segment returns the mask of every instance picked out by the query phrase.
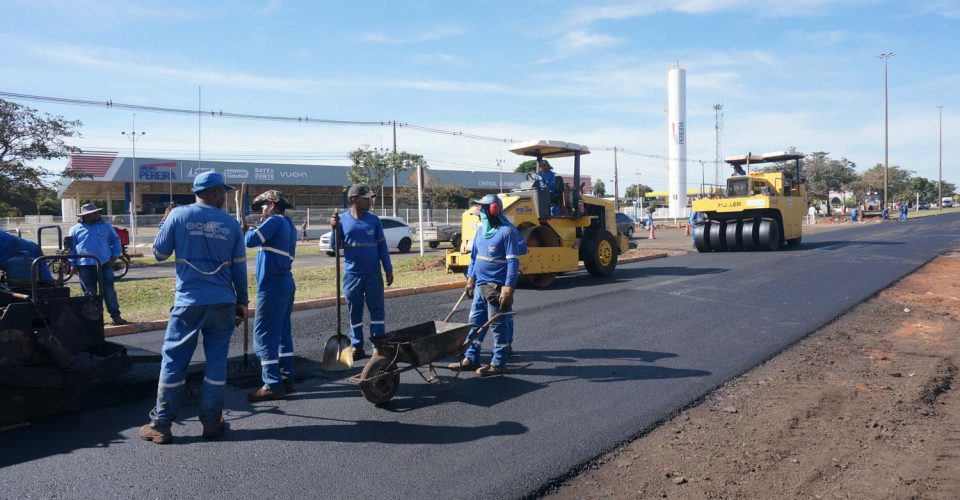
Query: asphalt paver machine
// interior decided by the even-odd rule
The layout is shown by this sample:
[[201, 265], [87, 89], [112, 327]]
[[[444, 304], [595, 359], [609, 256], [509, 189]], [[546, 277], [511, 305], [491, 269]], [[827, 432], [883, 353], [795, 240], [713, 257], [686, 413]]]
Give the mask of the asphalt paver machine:
[[[805, 155], [793, 152], [775, 152], [757, 155], [728, 156], [724, 161], [730, 165], [745, 167], [745, 175], [734, 175], [727, 180], [726, 191], [723, 196], [698, 199], [692, 203], [692, 210], [702, 213], [703, 219], [694, 227], [693, 238], [698, 252], [747, 251], [756, 250], [775, 251], [786, 246], [797, 246], [801, 243], [803, 219], [807, 212], [806, 184], [801, 175], [800, 161]], [[753, 165], [773, 162], [794, 163], [788, 167], [774, 171], [750, 171]]]
[[12, 266], [22, 268], [17, 272], [7, 270], [0, 285], [0, 428], [27, 422], [36, 417], [81, 408], [86, 391], [110, 381], [131, 368], [132, 362], [125, 347], [105, 340], [102, 301], [99, 295], [71, 296], [70, 288], [61, 281], [41, 283], [38, 277], [40, 266], [51, 261], [64, 260], [66, 256], [46, 256], [28, 260], [22, 257], [20, 262], [8, 262], [8, 269]]
[[[614, 202], [581, 193], [580, 158], [590, 152], [586, 146], [556, 140], [538, 140], [513, 145], [509, 151], [519, 155], [533, 157], [537, 160], [570, 157], [574, 160], [573, 177], [569, 187], [563, 182], [556, 183], [559, 187], [551, 190], [538, 181], [536, 174], [528, 174], [527, 179], [519, 188], [500, 195], [505, 214], [519, 230], [528, 245], [528, 253], [520, 258], [521, 281], [536, 287], [548, 287], [559, 274], [578, 270], [581, 260], [588, 273], [597, 276], [609, 276], [614, 272], [618, 256], [629, 249], [629, 239], [617, 231]], [[452, 272], [466, 272], [471, 259], [472, 241], [480, 221], [479, 215], [471, 209], [463, 213], [461, 223], [462, 240], [459, 246], [446, 253], [446, 268]], [[559, 205], [560, 215], [551, 215], [550, 204]]]

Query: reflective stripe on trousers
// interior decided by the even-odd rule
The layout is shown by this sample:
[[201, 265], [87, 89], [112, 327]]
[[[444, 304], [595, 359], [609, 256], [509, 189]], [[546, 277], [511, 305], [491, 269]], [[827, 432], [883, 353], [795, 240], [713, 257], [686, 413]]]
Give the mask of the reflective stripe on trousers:
[[[513, 315], [508, 315], [499, 318], [491, 323], [487, 329], [479, 333], [465, 353], [465, 358], [474, 363], [478, 363], [481, 352], [482, 343], [488, 331], [492, 331], [494, 343], [492, 354], [491, 364], [499, 366], [508, 363], [513, 336]], [[489, 318], [502, 311], [497, 305], [485, 299], [481, 285], [476, 285], [469, 319], [473, 326], [468, 335], [475, 336], [479, 327], [486, 323]], [[508, 308], [504, 312], [512, 310]]]
[[383, 335], [385, 331], [384, 288], [382, 275], [378, 272], [371, 274], [365, 274], [345, 273], [343, 279], [343, 290], [346, 297], [351, 326], [349, 336], [354, 347], [363, 347], [363, 312], [365, 304], [370, 314], [370, 333], [371, 337]]
[[262, 377], [264, 385], [275, 389], [279, 387], [283, 379], [293, 377], [293, 346], [291, 326], [291, 320], [294, 298], [294, 292], [291, 288], [290, 292], [266, 291], [258, 291], [253, 335], [255, 352], [261, 361]]

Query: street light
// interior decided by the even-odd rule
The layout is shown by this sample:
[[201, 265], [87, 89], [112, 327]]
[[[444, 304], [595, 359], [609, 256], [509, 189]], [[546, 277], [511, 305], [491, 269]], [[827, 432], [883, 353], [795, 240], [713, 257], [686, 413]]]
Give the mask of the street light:
[[942, 202], [943, 198], [942, 181], [942, 113], [943, 105], [939, 105], [937, 106], [939, 113], [939, 163], [938, 186], [938, 210], [942, 212]]
[[890, 52], [880, 54], [878, 57], [882, 59], [884, 64], [884, 175], [883, 204], [882, 209], [887, 208], [888, 196], [888, 170], [889, 166], [888, 157], [888, 96], [887, 71], [888, 59], [896, 54]]
[[135, 125], [135, 112], [132, 119], [132, 129], [129, 133], [125, 131], [120, 132], [131, 140], [132, 148], [133, 179], [132, 184], [132, 200], [130, 205], [131, 225], [131, 242], [133, 249], [133, 253], [136, 254], [137, 248], [136, 238], [137, 232], [136, 212], [137, 206], [137, 200], [136, 183], [137, 179], [136, 150], [135, 146], [138, 138], [146, 133], [142, 131], [137, 133]]

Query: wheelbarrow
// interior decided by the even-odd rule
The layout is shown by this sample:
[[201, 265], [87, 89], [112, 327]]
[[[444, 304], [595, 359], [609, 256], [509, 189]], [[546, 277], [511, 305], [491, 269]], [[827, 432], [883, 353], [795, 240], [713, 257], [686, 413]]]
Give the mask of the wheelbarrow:
[[[442, 321], [429, 321], [370, 338], [376, 348], [376, 353], [365, 366], [360, 375], [351, 377], [350, 381], [359, 385], [361, 392], [365, 399], [377, 405], [386, 403], [394, 397], [399, 386], [400, 374], [414, 369], [426, 382], [433, 382], [436, 378], [434, 362], [451, 356], [462, 356], [474, 338], [468, 335], [473, 324]], [[495, 319], [514, 313], [511, 311], [494, 315], [483, 325], [477, 329], [476, 336], [487, 328]], [[426, 376], [423, 369], [426, 365]]]

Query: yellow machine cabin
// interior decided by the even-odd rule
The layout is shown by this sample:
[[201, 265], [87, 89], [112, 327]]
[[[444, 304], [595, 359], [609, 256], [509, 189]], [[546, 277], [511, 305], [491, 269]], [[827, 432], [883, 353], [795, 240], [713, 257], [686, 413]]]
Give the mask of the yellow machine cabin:
[[[581, 195], [580, 190], [567, 187], [560, 177], [553, 190], [549, 189], [539, 175], [531, 173], [518, 189], [500, 195], [504, 208], [504, 213], [520, 231], [528, 246], [528, 253], [520, 258], [521, 281], [537, 287], [548, 287], [559, 274], [578, 270], [580, 260], [591, 275], [608, 276], [614, 272], [619, 254], [628, 250], [628, 237], [617, 233], [614, 202], [588, 195]], [[574, 157], [574, 172], [571, 186], [580, 187], [580, 157], [590, 152], [586, 146], [560, 141], [540, 140], [516, 144], [509, 150], [515, 154], [534, 157], [539, 161], [548, 158]], [[446, 268], [452, 272], [465, 272], [470, 264], [472, 245], [480, 220], [475, 210], [468, 210], [462, 214], [462, 244], [446, 253]]]
[[[726, 191], [722, 197], [703, 198], [693, 202], [692, 209], [701, 213], [703, 218], [694, 228], [694, 241], [698, 252], [757, 250], [775, 251], [784, 246], [796, 246], [800, 244], [802, 235], [802, 222], [807, 211], [805, 182], [801, 175], [800, 164], [803, 154], [788, 152], [777, 152], [760, 155], [731, 156], [724, 159], [729, 165], [746, 168], [745, 175], [733, 175], [727, 181]], [[785, 162], [793, 160], [793, 168], [772, 172], [750, 172], [751, 165], [775, 162]]]

